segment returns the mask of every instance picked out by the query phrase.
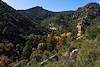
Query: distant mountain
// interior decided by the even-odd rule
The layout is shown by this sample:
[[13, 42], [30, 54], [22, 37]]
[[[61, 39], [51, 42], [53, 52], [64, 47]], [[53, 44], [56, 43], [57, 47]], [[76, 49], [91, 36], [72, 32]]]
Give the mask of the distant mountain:
[[40, 21], [49, 17], [53, 15], [54, 13], [50, 11], [44, 9], [41, 7], [37, 6], [26, 10], [18, 10], [18, 11], [32, 19], [36, 22], [40, 22]]
[[[43, 8], [38, 6], [36, 7], [25, 10], [18, 10], [21, 13], [30, 18], [35, 22], [37, 22], [39, 25], [41, 25], [42, 27], [45, 27], [48, 28], [48, 25], [49, 23], [56, 23], [56, 21], [58, 26], [61, 24], [61, 25], [67, 24], [68, 26], [69, 24], [67, 24], [67, 20], [72, 19], [70, 18], [75, 11], [62, 11], [62, 12], [52, 12], [52, 11], [49, 11], [42, 8]], [[66, 23], [62, 23], [62, 22], [66, 22]], [[52, 20], [49, 22], [49, 20]], [[53, 20], [55, 20], [53, 21]], [[45, 25], [47, 25], [45, 26]], [[57, 17], [57, 18], [56, 17]], [[58, 21], [57, 21], [58, 20]], [[63, 20], [64, 20], [64, 21]], [[70, 22], [70, 21], [69, 22]], [[61, 23], [60, 22], [61, 22]], [[69, 26], [70, 27], [70, 26]]]
[[76, 29], [77, 23], [82, 22], [84, 26], [84, 32], [85, 30], [88, 26], [89, 26], [94, 23], [95, 20], [100, 21], [98, 18], [100, 17], [100, 4], [94, 3], [90, 3], [85, 6], [78, 8], [78, 10], [74, 11], [70, 11], [54, 12], [46, 10], [41, 7], [38, 6], [36, 7], [25, 10], [16, 10], [9, 6], [5, 3], [1, 1], [0, 2], [0, 30], [1, 34], [0, 37], [1, 41], [3, 40], [7, 40], [15, 42], [19, 39], [17, 38], [23, 38], [21, 37], [27, 36], [32, 33], [36, 34], [37, 35], [43, 35], [49, 33], [50, 29], [49, 28], [51, 23], [53, 28], [54, 27], [58, 30], [55, 32], [59, 33], [66, 32], [64, 31], [69, 31], [75, 33], [76, 33], [77, 27]]

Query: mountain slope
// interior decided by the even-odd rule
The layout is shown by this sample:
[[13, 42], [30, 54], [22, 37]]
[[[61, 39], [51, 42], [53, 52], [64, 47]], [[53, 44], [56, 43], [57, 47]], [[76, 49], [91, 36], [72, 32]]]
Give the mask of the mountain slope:
[[37, 6], [26, 10], [17, 10], [21, 13], [24, 14], [30, 18], [34, 20], [34, 21], [39, 23], [40, 21], [49, 17], [53, 15], [54, 13], [50, 11], [44, 9], [41, 7]]
[[41, 7], [37, 7], [39, 6], [25, 10], [21, 10], [18, 12], [22, 12], [21, 13], [26, 15], [32, 19], [34, 20], [32, 21], [38, 22], [36, 23], [40, 23], [38, 24], [44, 27], [48, 28], [50, 23], [54, 24], [52, 25], [54, 26], [58, 29], [57, 30], [61, 32], [62, 29], [62, 32], [67, 31], [75, 31], [77, 30], [76, 27], [78, 23], [82, 23], [84, 26], [84, 28], [86, 28], [90, 25], [92, 24], [94, 19], [98, 18], [99, 15], [100, 17], [100, 5], [96, 3], [90, 3], [82, 7], [78, 8], [79, 9], [75, 11], [71, 11], [59, 12], [54, 12], [46, 10]]
[[26, 36], [30, 34], [31, 33], [40, 34], [43, 32], [39, 33], [40, 30], [38, 30], [42, 28], [42, 27], [38, 25], [37, 27], [37, 25], [34, 21], [33, 23], [33, 20], [32, 20], [28, 17], [22, 14], [11, 7], [7, 5], [7, 4], [2, 1], [0, 1], [0, 35], [1, 33], [0, 37], [0, 41], [4, 41], [5, 40], [13, 42], [15, 42], [19, 40], [21, 39], [19, 38], [23, 38], [21, 37]]
[[[67, 67], [65, 66], [72, 67], [72, 66], [79, 67], [89, 67], [87, 66], [94, 67], [99, 67], [99, 62], [100, 56], [99, 58], [100, 52], [100, 41], [100, 4], [94, 3], [90, 3], [85, 6], [82, 7], [75, 11], [70, 11], [54, 12], [46, 10], [41, 7], [29, 8], [31, 9], [23, 10], [16, 10], [0, 0], [0, 67], [31, 67], [41, 65], [40, 62], [42, 62], [42, 64], [44, 67], [48, 67], [52, 65], [52, 67], [56, 66], [59, 67]], [[42, 61], [46, 60], [47, 59], [46, 64], [43, 62]]]

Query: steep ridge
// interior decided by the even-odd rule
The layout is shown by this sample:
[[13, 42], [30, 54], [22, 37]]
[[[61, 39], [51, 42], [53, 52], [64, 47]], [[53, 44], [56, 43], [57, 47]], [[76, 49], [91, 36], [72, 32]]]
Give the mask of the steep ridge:
[[15, 10], [15, 9], [7, 5], [7, 4], [0, 0], [0, 35], [1, 33], [0, 37], [0, 41], [4, 41], [8, 40], [6, 41], [17, 42], [19, 40], [21, 40], [19, 39], [24, 37], [22, 36], [26, 36], [30, 34], [31, 33], [40, 34], [38, 29], [42, 27], [40, 26], [36, 26], [38, 25], [34, 22], [32, 21], [34, 20], [32, 20], [28, 17]]

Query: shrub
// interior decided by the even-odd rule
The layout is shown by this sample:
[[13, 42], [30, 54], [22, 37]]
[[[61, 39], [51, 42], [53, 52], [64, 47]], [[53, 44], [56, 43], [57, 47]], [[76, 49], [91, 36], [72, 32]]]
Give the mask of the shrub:
[[24, 59], [28, 59], [30, 56], [32, 52], [32, 43], [33, 45], [32, 41], [33, 43], [33, 38], [29, 40], [26, 42], [26, 44], [24, 48], [23, 47], [22, 58]]

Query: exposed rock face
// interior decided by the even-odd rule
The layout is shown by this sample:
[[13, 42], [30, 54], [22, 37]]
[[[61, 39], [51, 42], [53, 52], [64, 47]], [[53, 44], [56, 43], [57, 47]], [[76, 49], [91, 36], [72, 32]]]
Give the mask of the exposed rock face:
[[85, 6], [78, 9], [73, 16], [75, 19], [76, 21], [77, 19], [77, 27], [76, 25], [77, 29], [77, 37], [80, 38], [85, 31], [87, 27], [93, 24], [95, 22], [91, 22], [95, 19], [99, 17], [97, 16], [100, 16], [100, 5], [96, 3], [90, 3]]
[[90, 3], [85, 6], [78, 9], [76, 13], [76, 17], [81, 18], [79, 17], [84, 18], [90, 17], [88, 18], [94, 18], [99, 15], [100, 15], [100, 5], [96, 3]]
[[82, 23], [78, 23], [77, 26], [78, 30], [77, 37], [81, 36], [82, 32], [82, 25], [81, 27]]

